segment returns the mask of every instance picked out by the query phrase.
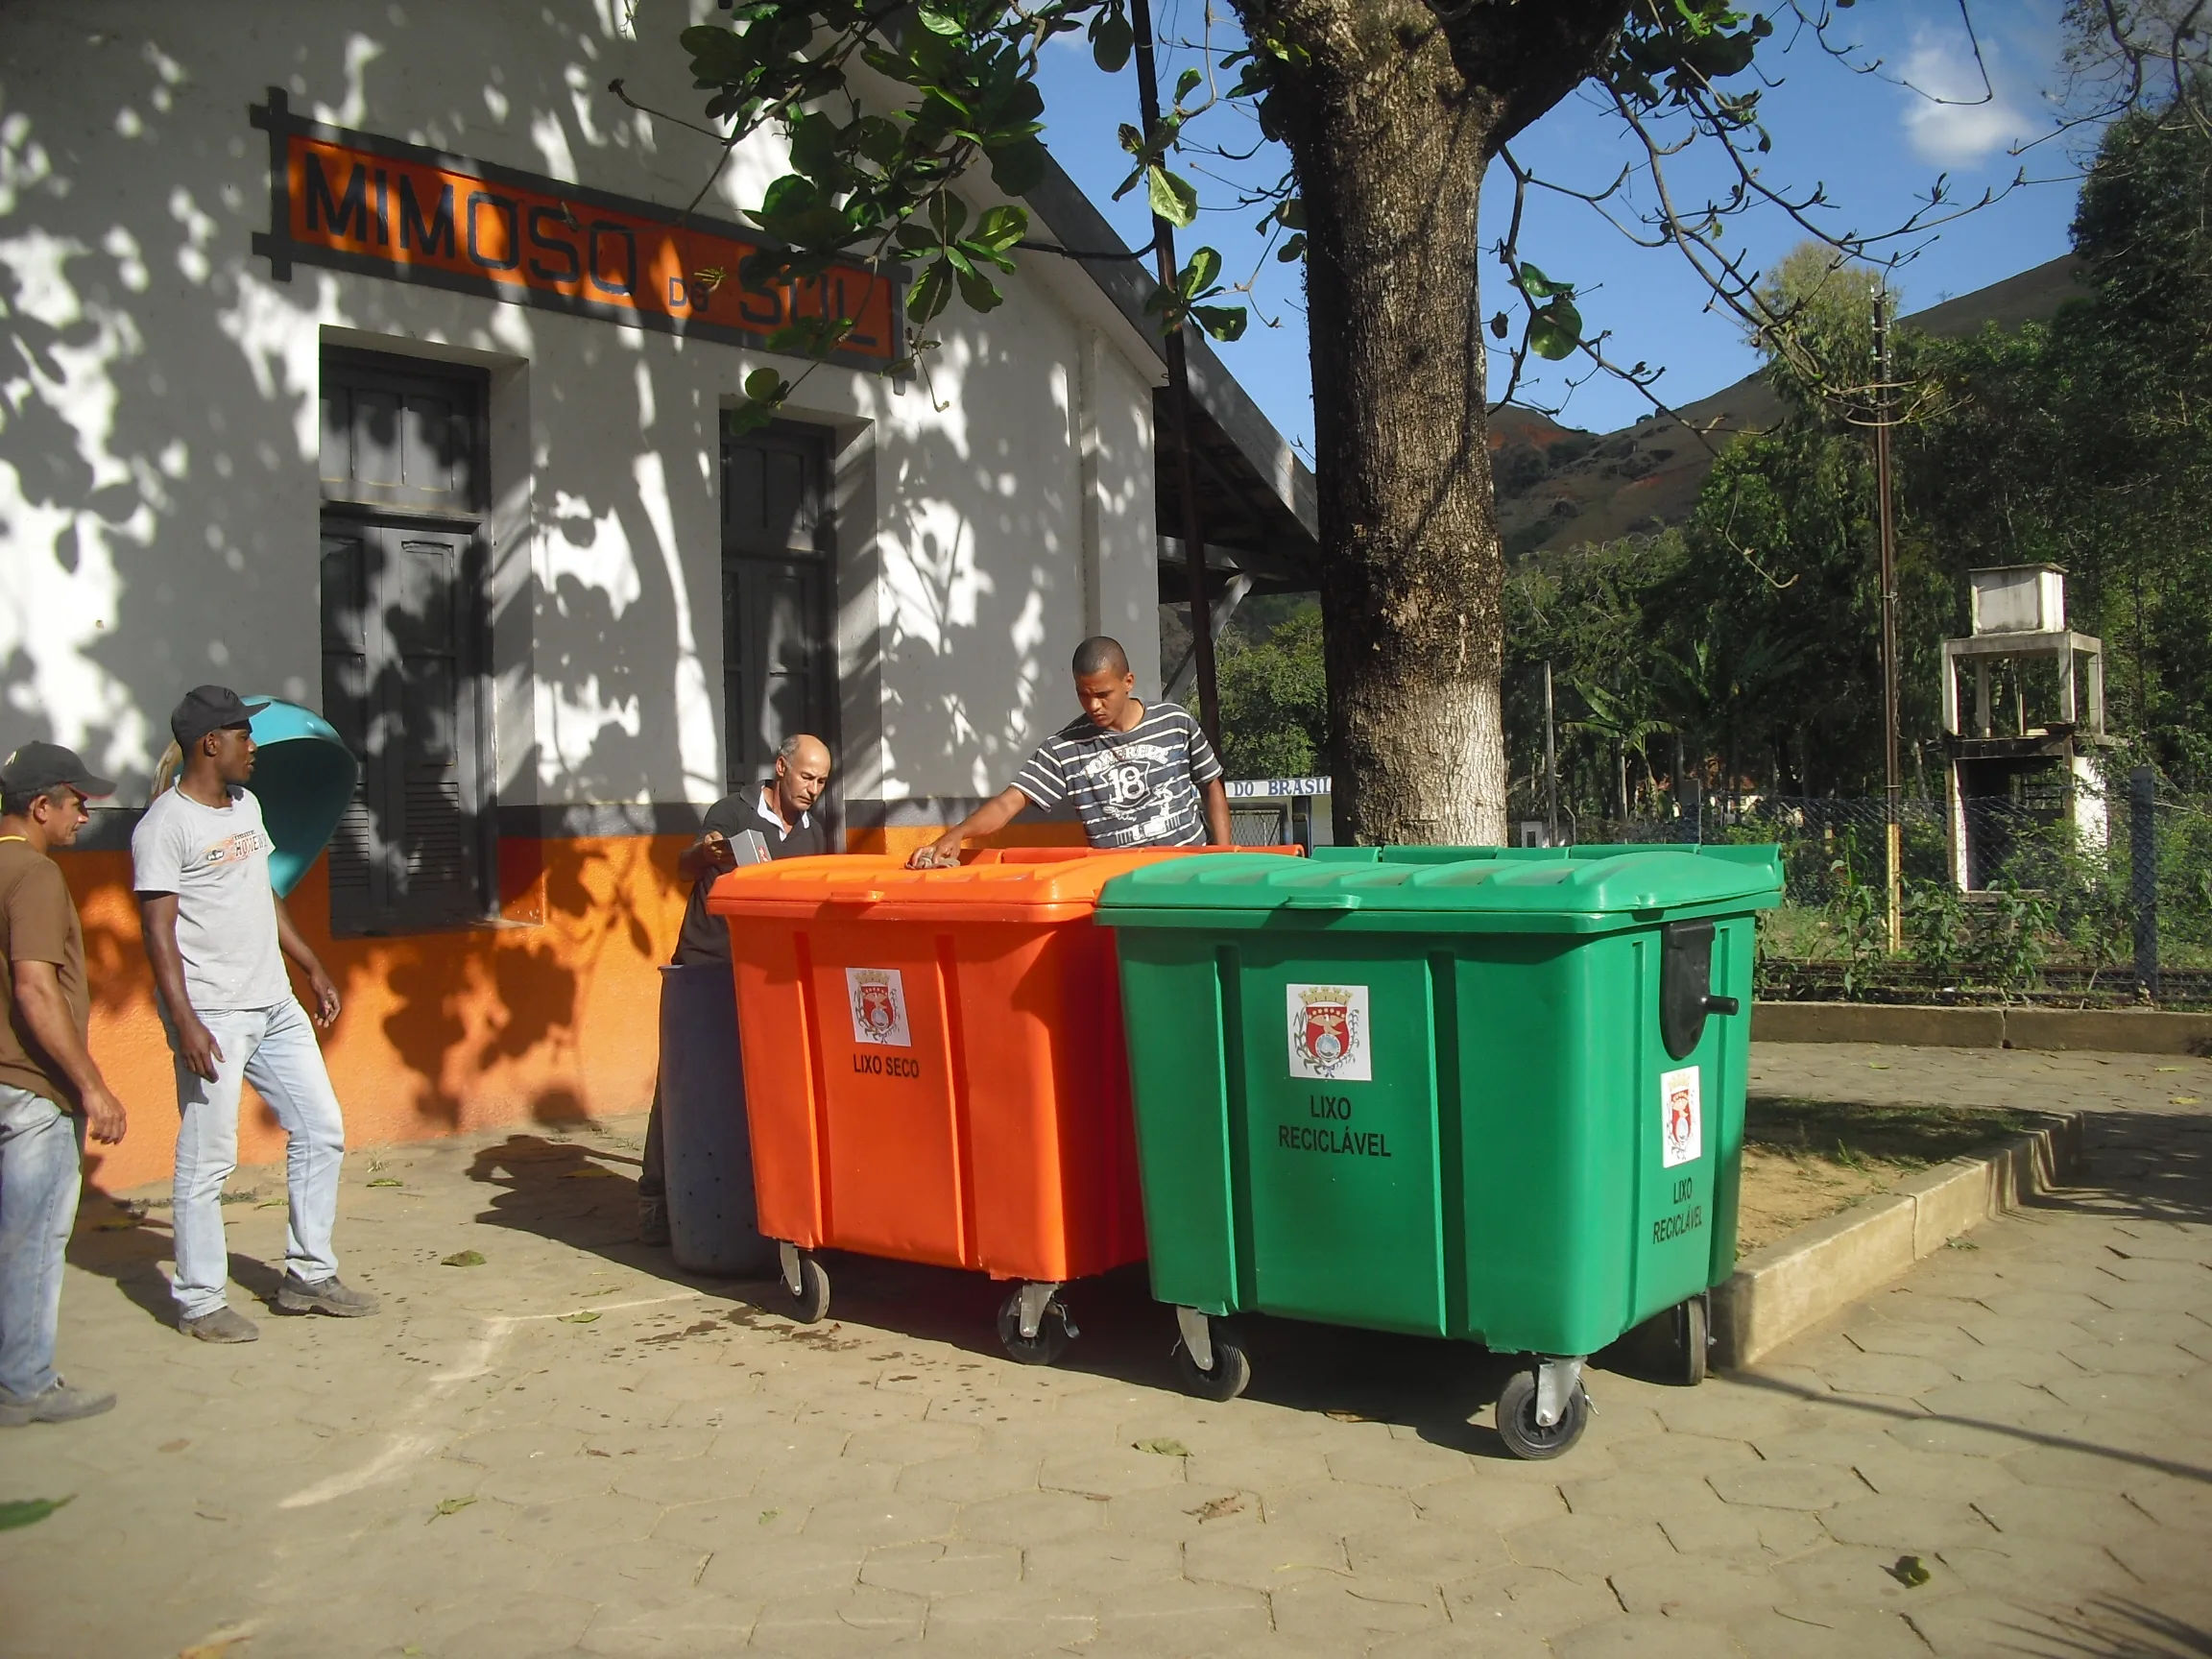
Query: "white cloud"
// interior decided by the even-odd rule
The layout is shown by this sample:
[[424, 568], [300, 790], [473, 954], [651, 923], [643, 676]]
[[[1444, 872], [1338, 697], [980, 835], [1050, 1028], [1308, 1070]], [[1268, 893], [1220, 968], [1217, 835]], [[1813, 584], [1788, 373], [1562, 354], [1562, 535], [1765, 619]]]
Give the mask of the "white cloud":
[[1903, 70], [1907, 106], [1904, 121], [1910, 142], [1921, 156], [1939, 165], [1956, 166], [1980, 161], [2019, 140], [2034, 135], [2038, 125], [2036, 115], [2017, 102], [2002, 72], [1993, 42], [1984, 39], [1984, 57], [1990, 70], [1986, 85], [1969, 41], [1959, 33], [1917, 29]]

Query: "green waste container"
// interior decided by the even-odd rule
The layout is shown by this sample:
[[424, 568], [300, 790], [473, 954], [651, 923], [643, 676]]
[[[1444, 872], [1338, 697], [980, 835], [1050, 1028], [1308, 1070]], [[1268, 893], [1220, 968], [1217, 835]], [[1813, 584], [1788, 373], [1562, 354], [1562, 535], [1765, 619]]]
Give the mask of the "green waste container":
[[1186, 1384], [1222, 1400], [1242, 1390], [1249, 1361], [1216, 1317], [1254, 1310], [1357, 1327], [1463, 1338], [1531, 1358], [1500, 1397], [1500, 1433], [1522, 1455], [1552, 1456], [1574, 1442], [1586, 1414], [1581, 1360], [1646, 1319], [1675, 1309], [1687, 1382], [1703, 1376], [1708, 1290], [1733, 1270], [1757, 910], [1779, 902], [1783, 875], [1773, 847], [1318, 850], [1310, 862], [1225, 854], [1130, 871], [1103, 888], [1097, 920], [1117, 930], [1154, 1295], [1177, 1307]]

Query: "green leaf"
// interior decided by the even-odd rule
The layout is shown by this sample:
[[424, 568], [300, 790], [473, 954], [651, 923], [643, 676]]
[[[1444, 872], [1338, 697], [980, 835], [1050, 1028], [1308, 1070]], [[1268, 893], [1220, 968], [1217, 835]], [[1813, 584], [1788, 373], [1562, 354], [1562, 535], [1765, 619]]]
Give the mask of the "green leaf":
[[74, 1494], [58, 1500], [38, 1499], [0, 1502], [0, 1531], [31, 1526], [44, 1519], [73, 1500]]
[[[766, 333], [762, 343], [765, 349], [800, 355], [821, 355], [830, 349], [837, 324], [826, 318], [801, 318]], [[776, 402], [788, 393], [780, 382], [775, 392], [763, 395], [759, 400]]]
[[1151, 1454], [1188, 1458], [1190, 1454], [1188, 1448], [1179, 1440], [1169, 1437], [1156, 1437], [1132, 1442], [1133, 1449]]
[[961, 234], [967, 220], [967, 206], [949, 191], [941, 191], [930, 201], [929, 219], [943, 241], [956, 240]]
[[830, 184], [845, 171], [837, 152], [840, 135], [833, 119], [819, 112], [801, 115], [792, 127], [790, 140], [790, 163], [799, 173], [819, 183]]
[[1143, 136], [1140, 129], [1130, 123], [1121, 123], [1118, 129], [1118, 142], [1125, 152], [1133, 156], [1141, 156], [1143, 149]]
[[1287, 237], [1276, 252], [1277, 261], [1287, 263], [1295, 262], [1304, 256], [1308, 244], [1306, 234], [1299, 232]]
[[889, 167], [897, 158], [902, 146], [902, 131], [897, 124], [883, 117], [866, 116], [857, 125], [855, 143], [859, 154], [879, 166]]
[[1039, 186], [1046, 176], [1046, 154], [1043, 145], [1033, 137], [1024, 137], [1009, 145], [985, 150], [992, 166], [993, 182], [1008, 196], [1021, 197]]
[[957, 276], [958, 289], [963, 300], [970, 307], [979, 313], [988, 312], [1001, 303], [1002, 296], [988, 276], [982, 273], [971, 269], [959, 273]]
[[386, 1188], [398, 1188], [403, 1186], [403, 1182], [397, 1178], [391, 1177], [380, 1177], [370, 1180], [367, 1184], [371, 1189]]
[[949, 37], [957, 36], [965, 32], [965, 24], [961, 18], [927, 5], [917, 8], [917, 17], [924, 27], [936, 35]]
[[441, 1259], [441, 1264], [450, 1267], [471, 1267], [485, 1264], [486, 1259], [481, 1252], [473, 1249], [466, 1249]]
[[1528, 339], [1530, 348], [1538, 356], [1554, 361], [1565, 359], [1574, 352], [1581, 339], [1582, 323], [1577, 310], [1566, 297], [1559, 297], [1534, 314], [1529, 325]]
[[750, 372], [743, 380], [743, 388], [748, 397], [759, 403], [773, 403], [780, 400], [785, 390], [783, 379], [780, 372], [771, 367], [762, 367]]
[[910, 320], [917, 325], [926, 324], [942, 312], [951, 294], [952, 269], [947, 260], [940, 258], [929, 265], [908, 291], [906, 308]]
[[1245, 307], [1199, 305], [1192, 307], [1190, 315], [1211, 337], [1223, 342], [1233, 342], [1240, 338], [1246, 327], [1247, 314]]
[[720, 85], [741, 79], [752, 65], [752, 56], [741, 37], [731, 29], [712, 25], [702, 25], [685, 29], [679, 36], [679, 42], [691, 57], [694, 78], [700, 85]]
[[1499, 311], [1489, 322], [1488, 326], [1491, 333], [1495, 338], [1502, 340], [1507, 337], [1510, 326], [1508, 317], [1504, 311]]
[[932, 83], [925, 90], [922, 108], [917, 117], [918, 121], [932, 122], [950, 129], [964, 129], [974, 117], [970, 104], [956, 95], [942, 84]]
[[1210, 247], [1202, 247], [1196, 250], [1177, 278], [1176, 285], [1179, 293], [1187, 300], [1195, 298], [1213, 284], [1222, 266], [1221, 254]]
[[1037, 122], [1044, 113], [1045, 106], [1044, 95], [1032, 81], [1020, 81], [1015, 84], [997, 104], [998, 126], [1002, 130]]
[[1126, 18], [1118, 12], [1104, 16], [1094, 26], [1091, 36], [1094, 62], [1099, 69], [1109, 74], [1116, 74], [1125, 67], [1132, 54], [1134, 39], [1133, 30]]
[[773, 180], [764, 191], [760, 207], [755, 217], [763, 219], [790, 217], [815, 209], [824, 204], [824, 199], [818, 186], [809, 179], [798, 174], [786, 174]]
[[980, 218], [974, 230], [967, 240], [974, 245], [987, 250], [1001, 251], [1012, 246], [1027, 234], [1028, 215], [1022, 208], [1010, 205], [998, 205], [987, 209]]
[[582, 1310], [564, 1315], [558, 1316], [559, 1322], [577, 1324], [587, 1324], [597, 1321], [603, 1316], [599, 1310]]
[[1154, 214], [1178, 228], [1186, 228], [1194, 222], [1197, 210], [1197, 193], [1190, 183], [1156, 164], [1146, 170], [1148, 203]]
[[1194, 66], [1184, 70], [1178, 79], [1175, 90], [1174, 103], [1179, 106], [1204, 80], [1203, 72]]
[[430, 1520], [452, 1515], [475, 1503], [477, 1500], [473, 1495], [450, 1497], [442, 1500], [435, 1505]]
[[777, 411], [775, 405], [755, 401], [747, 401], [730, 412], [727, 418], [732, 435], [740, 436], [766, 428], [776, 419]]
[[1538, 301], [1547, 300], [1559, 295], [1572, 295], [1574, 291], [1572, 284], [1555, 283], [1530, 263], [1524, 262], [1520, 269], [1521, 284], [1530, 299]]

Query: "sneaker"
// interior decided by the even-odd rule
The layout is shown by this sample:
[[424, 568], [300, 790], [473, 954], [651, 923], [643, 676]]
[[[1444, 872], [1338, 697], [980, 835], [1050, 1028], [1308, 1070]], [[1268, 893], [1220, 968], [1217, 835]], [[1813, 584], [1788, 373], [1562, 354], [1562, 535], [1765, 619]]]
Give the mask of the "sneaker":
[[283, 1311], [293, 1313], [321, 1312], [342, 1317], [358, 1317], [375, 1314], [379, 1305], [374, 1297], [343, 1285], [335, 1276], [311, 1284], [287, 1273], [276, 1294], [276, 1307]]
[[227, 1305], [207, 1314], [179, 1319], [179, 1330], [203, 1341], [229, 1344], [252, 1342], [258, 1338], [258, 1328], [254, 1323]]
[[59, 1376], [49, 1387], [36, 1396], [23, 1397], [0, 1390], [0, 1427], [16, 1427], [37, 1422], [60, 1423], [90, 1417], [112, 1409], [118, 1399], [113, 1392], [71, 1387]]
[[639, 1243], [650, 1246], [666, 1246], [671, 1242], [665, 1201], [660, 1197], [641, 1197], [638, 1201], [637, 1236]]

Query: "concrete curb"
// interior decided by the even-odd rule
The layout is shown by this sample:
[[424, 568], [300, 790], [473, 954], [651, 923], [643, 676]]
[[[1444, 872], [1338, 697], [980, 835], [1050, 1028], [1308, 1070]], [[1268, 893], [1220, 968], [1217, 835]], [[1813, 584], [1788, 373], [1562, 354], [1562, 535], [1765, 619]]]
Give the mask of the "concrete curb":
[[1955, 1159], [1911, 1178], [1896, 1190], [1804, 1229], [1743, 1260], [1733, 1277], [1713, 1292], [1713, 1363], [1724, 1367], [1748, 1366], [1792, 1336], [1898, 1276], [1918, 1261], [1989, 1217], [2019, 1208], [2027, 1198], [2050, 1190], [2080, 1167], [2083, 1115], [2072, 1114], [2010, 1140], [1983, 1157]]
[[1904, 1046], [2103, 1051], [2176, 1055], [2212, 1055], [2212, 1015], [2148, 1010], [1974, 1007], [1761, 1001], [1753, 1010], [1752, 1040], [1776, 1043], [1859, 1043]]

